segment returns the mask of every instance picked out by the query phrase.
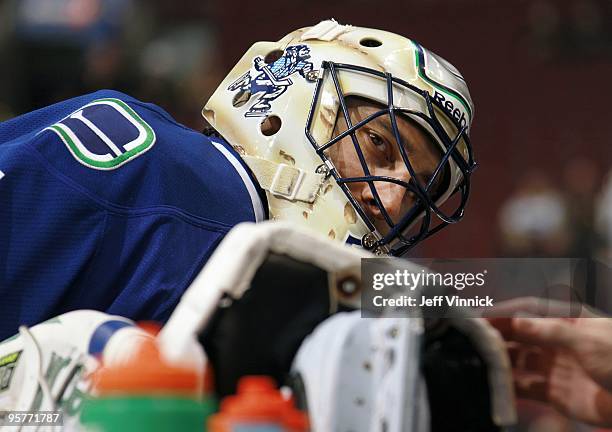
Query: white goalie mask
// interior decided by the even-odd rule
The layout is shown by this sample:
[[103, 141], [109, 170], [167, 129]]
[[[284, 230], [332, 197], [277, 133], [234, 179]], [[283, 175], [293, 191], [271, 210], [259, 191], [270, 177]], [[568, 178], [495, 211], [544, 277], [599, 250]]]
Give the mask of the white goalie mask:
[[[410, 39], [386, 31], [343, 25], [329, 19], [315, 26], [294, 31], [277, 42], [258, 42], [251, 47], [227, 76], [202, 110], [204, 117], [241, 155], [267, 194], [270, 217], [304, 225], [342, 242], [358, 243], [375, 252], [401, 255], [421, 240], [462, 218], [470, 189], [470, 175], [475, 166], [469, 140], [469, 135], [474, 109], [465, 81], [453, 66]], [[392, 145], [398, 149], [405, 175], [398, 177], [374, 173], [363, 154], [366, 143], [360, 142], [356, 132], [378, 118], [388, 120]], [[426, 134], [440, 156], [430, 178], [423, 180], [415, 172], [413, 156], [403, 143], [397, 125], [402, 117]], [[363, 169], [358, 175], [347, 176], [330, 156], [330, 148], [349, 137]], [[413, 204], [393, 218], [380, 194], [384, 187], [401, 189], [400, 193], [410, 195]], [[358, 97], [376, 104], [380, 109], [353, 125], [347, 106], [346, 97]], [[350, 189], [356, 184], [366, 185], [371, 194], [379, 222]], [[336, 133], [336, 123], [339, 118], [347, 123], [344, 131]], [[455, 192], [458, 196], [448, 203], [452, 208], [440, 207]], [[442, 183], [441, 189], [434, 191], [434, 182]]]

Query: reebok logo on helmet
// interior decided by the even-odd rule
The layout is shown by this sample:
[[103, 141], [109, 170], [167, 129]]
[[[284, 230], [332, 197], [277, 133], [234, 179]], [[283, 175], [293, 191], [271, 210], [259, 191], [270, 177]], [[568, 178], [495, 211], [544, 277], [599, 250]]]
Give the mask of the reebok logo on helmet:
[[467, 126], [467, 121], [465, 117], [465, 113], [460, 109], [456, 107], [451, 100], [446, 98], [445, 95], [435, 90], [433, 98], [438, 104], [442, 108], [447, 111], [448, 115], [453, 118], [459, 123], [461, 127]]

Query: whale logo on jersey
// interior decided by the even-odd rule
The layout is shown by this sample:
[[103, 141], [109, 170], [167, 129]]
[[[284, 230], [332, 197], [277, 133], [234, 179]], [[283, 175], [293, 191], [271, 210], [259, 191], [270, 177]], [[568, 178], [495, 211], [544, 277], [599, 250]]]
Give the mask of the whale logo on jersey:
[[153, 129], [131, 108], [124, 102], [119, 99], [110, 98], [96, 100], [84, 106], [59, 122], [46, 129], [51, 130], [57, 133], [75, 159], [87, 167], [100, 170], [110, 170], [115, 169], [141, 155], [152, 147], [156, 139]]
[[270, 64], [266, 63], [262, 57], [258, 56], [253, 60], [255, 72], [249, 71], [236, 80], [227, 89], [231, 91], [239, 91], [249, 96], [261, 93], [256, 101], [245, 114], [245, 117], [258, 117], [267, 115], [271, 108], [271, 102], [281, 96], [293, 82], [289, 76], [297, 73], [306, 79], [307, 73], [313, 70], [313, 64], [307, 60], [310, 58], [310, 48], [305, 45], [294, 45], [286, 48], [282, 56]]

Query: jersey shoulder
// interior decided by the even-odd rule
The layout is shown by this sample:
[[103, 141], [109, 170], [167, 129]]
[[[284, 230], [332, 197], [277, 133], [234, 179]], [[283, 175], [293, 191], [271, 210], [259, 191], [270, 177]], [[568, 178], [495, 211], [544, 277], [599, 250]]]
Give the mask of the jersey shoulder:
[[178, 212], [230, 226], [236, 223], [254, 218], [251, 195], [245, 183], [227, 156], [210, 138], [177, 122], [160, 107], [113, 90], [104, 90], [59, 103], [14, 119], [11, 124], [0, 124], [0, 160], [4, 142], [19, 148], [20, 159], [32, 159], [32, 152], [38, 157], [46, 170], [85, 193], [100, 204], [124, 211]]
[[117, 99], [126, 102], [132, 102], [137, 100], [123, 93], [112, 90], [101, 90], [95, 92], [72, 98], [20, 115], [14, 118], [0, 123], [0, 145], [4, 143], [10, 142], [33, 133], [37, 133], [46, 128], [60, 121], [85, 106], [97, 100], [110, 99]]

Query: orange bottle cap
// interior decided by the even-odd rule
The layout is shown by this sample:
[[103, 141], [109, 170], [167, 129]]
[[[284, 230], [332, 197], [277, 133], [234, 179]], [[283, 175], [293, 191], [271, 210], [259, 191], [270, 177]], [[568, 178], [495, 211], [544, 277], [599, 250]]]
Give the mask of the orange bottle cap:
[[110, 368], [101, 367], [94, 375], [94, 386], [100, 396], [133, 394], [134, 395], [149, 395], [154, 394], [198, 396], [198, 389], [199, 377], [197, 371], [168, 364], [161, 358], [157, 344], [154, 339], [148, 339], [143, 342], [135, 356], [126, 363]]
[[277, 424], [292, 432], [299, 432], [306, 431], [308, 426], [307, 415], [295, 408], [291, 399], [285, 399], [277, 389], [273, 379], [263, 376], [246, 376], [239, 381], [236, 395], [226, 397], [221, 403], [220, 412], [209, 419], [209, 429], [214, 432], [224, 432], [230, 430], [230, 425], [236, 422], [269, 423]]

